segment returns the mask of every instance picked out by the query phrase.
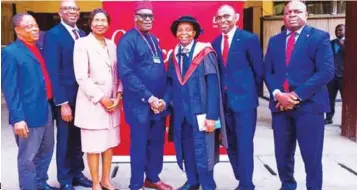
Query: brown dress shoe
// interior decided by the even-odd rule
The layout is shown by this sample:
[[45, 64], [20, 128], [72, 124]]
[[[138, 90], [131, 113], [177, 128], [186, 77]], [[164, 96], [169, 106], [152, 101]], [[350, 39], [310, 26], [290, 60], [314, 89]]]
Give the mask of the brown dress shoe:
[[165, 182], [159, 181], [155, 183], [152, 182], [146, 179], [144, 183], [144, 187], [149, 188], [160, 190], [174, 190], [170, 185], [163, 183]]

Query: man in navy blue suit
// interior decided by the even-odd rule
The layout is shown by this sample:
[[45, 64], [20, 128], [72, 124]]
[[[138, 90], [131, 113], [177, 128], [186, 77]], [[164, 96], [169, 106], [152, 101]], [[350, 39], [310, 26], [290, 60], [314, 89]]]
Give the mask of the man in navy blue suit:
[[86, 187], [92, 187], [92, 182], [85, 177], [81, 172], [84, 170], [83, 153], [81, 149], [80, 129], [74, 126], [73, 120], [74, 116], [75, 104], [78, 87], [78, 85], [75, 79], [73, 64], [73, 55], [74, 41], [80, 37], [85, 35], [85, 33], [77, 28], [76, 23], [79, 17], [79, 8], [74, 1], [67, 0], [61, 2], [60, 7], [59, 14], [61, 18], [61, 22], [46, 33], [44, 41], [44, 57], [47, 65], [53, 88], [53, 96], [56, 109], [57, 140], [57, 150], [56, 154], [57, 168], [57, 179], [61, 185], [61, 189], [68, 190], [72, 190], [74, 185], [80, 185]]
[[231, 6], [227, 5], [223, 5], [218, 10], [216, 14], [215, 19], [222, 33], [214, 40], [212, 44], [218, 55], [220, 72], [221, 72], [222, 90], [224, 105], [225, 117], [227, 128], [228, 154], [236, 179], [240, 181], [239, 186], [235, 189], [254, 190], [254, 185], [252, 181], [253, 169], [253, 141], [256, 125], [257, 113], [256, 109], [258, 105], [258, 93], [262, 85], [263, 77], [263, 69], [262, 52], [257, 35], [247, 32], [236, 27], [239, 16]]
[[[132, 190], [138, 190], [144, 187], [162, 190], [171, 190], [172, 187], [162, 182], [158, 175], [162, 172], [163, 162], [163, 153], [165, 134], [165, 118], [168, 112], [164, 111], [155, 115], [158, 110], [162, 111], [165, 106], [162, 100], [167, 86], [167, 76], [165, 70], [162, 52], [157, 39], [150, 31], [152, 28], [154, 18], [152, 5], [147, 1], [140, 1], [135, 8], [134, 18], [135, 20], [135, 27], [128, 31], [120, 40], [117, 47], [118, 68], [118, 72], [123, 85], [123, 103], [125, 114], [125, 118], [130, 126], [130, 152], [131, 176], [129, 188]], [[147, 175], [144, 183], [144, 173]]]
[[345, 25], [344, 24], [340, 24], [336, 26], [335, 31], [336, 39], [332, 40], [331, 43], [333, 54], [334, 55], [335, 71], [334, 79], [327, 85], [329, 93], [331, 111], [326, 114], [325, 123], [326, 124], [332, 124], [333, 122], [333, 118], [335, 111], [335, 102], [338, 91], [342, 94], [343, 69], [345, 53], [344, 52], [345, 29]]
[[52, 114], [52, 90], [50, 81], [44, 61], [39, 48], [36, 43], [39, 37], [39, 28], [36, 21], [31, 15], [25, 13], [15, 15], [13, 19], [13, 24], [17, 36], [17, 40], [2, 50], [1, 55], [1, 83], [2, 89], [7, 105], [9, 112], [9, 121], [14, 130], [18, 151], [17, 162], [18, 166], [19, 184], [21, 190], [31, 190], [35, 189], [44, 190], [52, 190], [53, 188], [47, 184], [48, 177], [47, 173], [52, 157], [54, 146], [54, 126]]
[[305, 165], [306, 176], [306, 185], [308, 190], [322, 190], [322, 156], [324, 136], [324, 112], [330, 111], [329, 99], [326, 85], [333, 78], [334, 72], [333, 57], [328, 33], [306, 25], [307, 19], [306, 5], [299, 0], [291, 1], [285, 6], [284, 13], [284, 22], [287, 29], [284, 31], [270, 38], [265, 59], [265, 81], [271, 94], [270, 103], [270, 108], [272, 112], [272, 124], [274, 132], [275, 152], [279, 176], [282, 184], [282, 190], [294, 190], [298, 187], [294, 177], [294, 158], [296, 146], [296, 141], [298, 142], [303, 160]]

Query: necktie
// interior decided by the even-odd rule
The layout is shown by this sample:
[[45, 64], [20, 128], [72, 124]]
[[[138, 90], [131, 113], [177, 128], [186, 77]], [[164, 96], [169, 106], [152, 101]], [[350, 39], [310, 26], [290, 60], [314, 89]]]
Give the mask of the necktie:
[[[292, 31], [290, 34], [290, 36], [287, 43], [286, 52], [286, 58], [285, 56], [286, 60], [285, 60], [286, 62], [286, 66], [288, 67], [294, 47], [295, 44], [295, 40], [296, 32]], [[289, 82], [288, 84], [288, 79], [286, 78], [284, 82], [283, 87], [286, 92], [289, 92], [290, 91]]]
[[72, 32], [73, 32], [75, 36], [75, 40], [79, 39], [78, 33], [76, 29], [73, 29]]
[[226, 63], [228, 56], [229, 48], [228, 35], [225, 34], [224, 36], [223, 49], [222, 55], [223, 57], [223, 62], [226, 67]]
[[335, 54], [337, 54], [340, 48], [339, 44], [337, 43], [339, 42], [335, 42], [334, 45], [334, 50]]
[[188, 69], [189, 64], [188, 49], [186, 48], [182, 48], [181, 55], [181, 68], [182, 66], [181, 70], [182, 76], [186, 76], [185, 75]]

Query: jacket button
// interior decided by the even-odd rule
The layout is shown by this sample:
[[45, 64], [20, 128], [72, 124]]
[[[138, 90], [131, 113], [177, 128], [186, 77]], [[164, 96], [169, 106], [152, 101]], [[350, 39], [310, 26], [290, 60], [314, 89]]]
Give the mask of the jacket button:
[[142, 101], [145, 102], [145, 100], [146, 99], [142, 98]]

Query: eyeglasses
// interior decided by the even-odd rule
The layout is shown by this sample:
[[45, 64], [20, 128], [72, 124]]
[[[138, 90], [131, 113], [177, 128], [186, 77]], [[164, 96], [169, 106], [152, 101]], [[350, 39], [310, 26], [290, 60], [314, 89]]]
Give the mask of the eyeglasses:
[[226, 14], [222, 15], [218, 15], [215, 17], [215, 21], [217, 22], [222, 21], [222, 19], [228, 20], [232, 15]]
[[81, 9], [77, 7], [67, 6], [65, 6], [60, 8], [63, 10], [68, 11], [78, 11]]
[[150, 20], [154, 20], [154, 15], [152, 14], [144, 14], [136, 13], [135, 15], [139, 16], [142, 18], [140, 19], [146, 20], [148, 17]]

